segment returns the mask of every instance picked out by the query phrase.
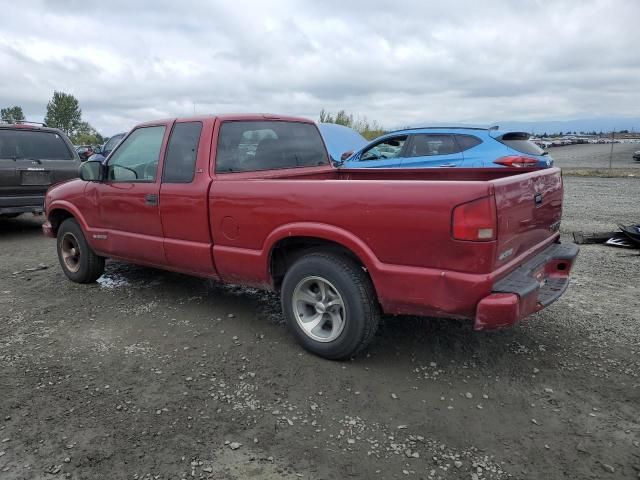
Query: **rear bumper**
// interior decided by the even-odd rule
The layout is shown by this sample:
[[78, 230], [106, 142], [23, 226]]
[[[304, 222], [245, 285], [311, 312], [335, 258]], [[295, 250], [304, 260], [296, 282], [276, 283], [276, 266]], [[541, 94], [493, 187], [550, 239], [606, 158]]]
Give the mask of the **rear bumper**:
[[494, 284], [491, 294], [485, 297], [478, 303], [474, 325], [474, 330], [486, 330], [507, 327], [547, 306], [559, 298], [567, 288], [571, 269], [579, 251], [579, 247], [571, 243], [565, 244], [553, 244], [537, 254], [511, 273]]
[[34, 213], [42, 213], [44, 204], [45, 194], [40, 195], [32, 195], [10, 196], [0, 196], [0, 214], [27, 213], [33, 212]]

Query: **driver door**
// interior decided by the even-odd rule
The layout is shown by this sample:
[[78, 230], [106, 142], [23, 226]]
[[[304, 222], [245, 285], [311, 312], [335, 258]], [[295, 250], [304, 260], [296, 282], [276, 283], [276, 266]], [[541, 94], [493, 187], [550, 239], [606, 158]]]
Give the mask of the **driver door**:
[[98, 249], [113, 256], [161, 266], [166, 264], [163, 243], [163, 233], [159, 208], [160, 176], [161, 169], [159, 164], [164, 152], [168, 127], [163, 125], [141, 127], [133, 131], [117, 148], [110, 157], [107, 164], [107, 178], [103, 183], [97, 184], [97, 200], [100, 210], [100, 229], [105, 232], [94, 236], [94, 241], [105, 247]]
[[392, 168], [401, 166], [405, 153], [405, 146], [407, 139], [407, 135], [400, 135], [387, 138], [365, 149], [352, 160], [349, 161], [348, 168]]

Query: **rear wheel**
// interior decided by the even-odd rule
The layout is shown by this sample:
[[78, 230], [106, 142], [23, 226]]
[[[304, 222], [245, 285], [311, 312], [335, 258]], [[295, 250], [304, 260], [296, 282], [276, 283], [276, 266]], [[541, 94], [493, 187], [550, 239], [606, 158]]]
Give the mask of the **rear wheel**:
[[283, 309], [288, 326], [302, 346], [313, 353], [325, 358], [334, 360], [350, 358], [362, 351], [372, 340], [378, 326], [380, 314], [373, 286], [368, 276], [359, 264], [345, 256], [320, 252], [316, 252], [302, 256], [288, 269], [283, 282], [281, 296]]
[[78, 283], [91, 283], [98, 279], [104, 271], [105, 259], [95, 254], [90, 248], [80, 227], [75, 219], [69, 218], [64, 221], [59, 227], [57, 237], [57, 249], [59, 261], [66, 276], [71, 280]]

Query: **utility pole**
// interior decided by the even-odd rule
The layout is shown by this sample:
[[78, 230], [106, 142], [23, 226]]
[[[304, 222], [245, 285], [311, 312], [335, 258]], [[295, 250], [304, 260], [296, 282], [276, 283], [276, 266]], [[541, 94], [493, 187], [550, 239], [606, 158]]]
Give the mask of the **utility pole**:
[[615, 134], [615, 127], [612, 131], [611, 136], [611, 142], [610, 159], [609, 164], [610, 176], [612, 173], [612, 161], [614, 144]]

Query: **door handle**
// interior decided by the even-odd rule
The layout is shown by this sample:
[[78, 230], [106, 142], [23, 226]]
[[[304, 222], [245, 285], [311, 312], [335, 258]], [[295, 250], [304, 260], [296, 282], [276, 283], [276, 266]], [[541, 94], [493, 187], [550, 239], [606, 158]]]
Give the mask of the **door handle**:
[[149, 194], [145, 195], [145, 203], [146, 205], [157, 206], [158, 204], [158, 195], [156, 194]]
[[454, 167], [457, 165], [452, 163], [448, 163], [446, 164], [441, 164], [440, 167]]

